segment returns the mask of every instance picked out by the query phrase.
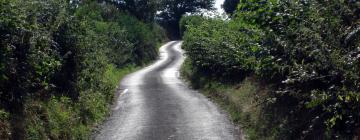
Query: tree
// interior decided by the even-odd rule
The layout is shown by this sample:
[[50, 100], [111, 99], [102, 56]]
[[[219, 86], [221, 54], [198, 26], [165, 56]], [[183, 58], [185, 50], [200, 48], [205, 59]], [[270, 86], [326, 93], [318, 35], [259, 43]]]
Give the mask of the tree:
[[147, 22], [153, 22], [155, 17], [155, 15], [159, 5], [159, 1], [157, 0], [101, 0], [104, 2], [110, 3], [115, 5], [116, 6], [120, 9], [128, 12], [140, 20]]
[[232, 15], [237, 8], [238, 3], [239, 5], [240, 0], [225, 0], [222, 6], [222, 7], [225, 11], [227, 14]]
[[162, 1], [161, 2], [161, 7], [160, 12], [157, 16], [157, 20], [168, 30], [168, 34], [173, 38], [179, 38], [180, 34], [179, 28], [179, 24], [181, 17], [187, 13], [194, 13], [198, 12], [203, 9], [209, 9], [207, 10], [213, 9], [214, 1], [215, 0], [164, 0]]

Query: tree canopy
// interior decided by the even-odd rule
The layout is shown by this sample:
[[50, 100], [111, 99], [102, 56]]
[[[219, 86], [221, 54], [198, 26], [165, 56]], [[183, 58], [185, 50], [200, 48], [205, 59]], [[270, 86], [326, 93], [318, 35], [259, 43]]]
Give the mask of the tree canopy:
[[214, 1], [215, 0], [162, 0], [161, 2], [161, 6], [159, 10], [161, 12], [157, 15], [157, 19], [168, 31], [170, 36], [177, 38], [179, 37], [179, 24], [181, 17], [187, 13], [195, 13], [200, 11], [203, 9], [209, 9], [207, 10], [213, 9]]
[[239, 4], [240, 0], [225, 0], [222, 6], [222, 7], [226, 13], [232, 15], [236, 9], [238, 4]]
[[119, 9], [130, 13], [132, 15], [141, 20], [146, 22], [150, 22], [154, 21], [155, 15], [157, 11], [159, 8], [160, 1], [156, 0], [101, 0], [104, 2], [110, 3], [117, 6]]

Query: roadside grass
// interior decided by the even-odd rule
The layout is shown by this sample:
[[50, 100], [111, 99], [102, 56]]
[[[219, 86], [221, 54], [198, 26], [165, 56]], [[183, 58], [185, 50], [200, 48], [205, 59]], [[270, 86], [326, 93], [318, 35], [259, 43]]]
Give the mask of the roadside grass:
[[106, 79], [112, 84], [110, 85], [118, 86], [121, 79], [123, 79], [126, 75], [131, 73], [135, 71], [140, 69], [142, 67], [134, 65], [129, 65], [125, 67], [121, 68], [116, 68], [116, 66], [112, 65], [108, 65], [107, 71], [106, 71], [105, 75], [105, 79]]
[[[111, 87], [113, 87], [111, 93], [101, 93], [90, 90], [80, 92], [80, 97], [78, 102], [72, 102], [70, 98], [62, 96], [57, 97], [53, 96], [50, 100], [46, 101], [32, 99], [27, 101], [25, 114], [26, 116], [26, 136], [28, 140], [47, 139], [90, 139], [92, 131], [97, 125], [101, 124], [110, 113], [110, 106], [112, 103], [115, 91], [118, 87], [120, 81], [124, 76], [141, 68], [140, 66], [130, 65], [122, 68], [118, 68], [114, 65], [108, 65], [104, 74], [104, 81]], [[0, 127], [8, 127], [6, 121], [6, 113], [1, 111], [0, 112]], [[1, 139], [6, 136], [6, 132], [1, 132], [0, 136]], [[9, 129], [0, 129], [4, 131]], [[105, 94], [112, 94], [109, 96]]]
[[203, 94], [215, 102], [228, 113], [232, 121], [236, 124], [240, 125], [243, 130], [246, 139], [254, 140], [261, 139], [269, 139], [267, 140], [276, 139], [272, 136], [276, 134], [276, 129], [272, 129], [267, 122], [265, 115], [262, 110], [262, 106], [261, 105], [265, 103], [266, 99], [266, 94], [269, 90], [269, 88], [264, 86], [257, 81], [250, 77], [245, 78], [245, 80], [239, 83], [233, 84], [225, 84], [209, 78], [206, 76], [198, 72], [192, 67], [191, 62], [187, 59], [184, 63], [181, 69], [181, 74], [184, 79], [195, 89], [199, 90]]

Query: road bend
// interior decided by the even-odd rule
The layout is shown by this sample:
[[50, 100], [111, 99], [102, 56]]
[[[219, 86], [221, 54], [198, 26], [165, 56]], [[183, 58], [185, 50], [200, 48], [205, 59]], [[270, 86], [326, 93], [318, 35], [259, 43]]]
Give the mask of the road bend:
[[238, 140], [242, 138], [239, 128], [232, 124], [229, 120], [225, 112], [223, 111], [203, 95], [194, 90], [190, 89], [180, 78], [179, 70], [184, 60], [184, 54], [181, 49], [182, 41], [173, 41], [163, 45], [160, 49], [160, 58], [153, 64], [145, 68], [127, 76], [122, 80], [120, 85], [121, 89], [117, 94], [119, 94], [115, 103], [112, 108], [112, 114], [104, 124], [100, 127], [99, 132], [93, 137], [97, 140], [199, 140]]

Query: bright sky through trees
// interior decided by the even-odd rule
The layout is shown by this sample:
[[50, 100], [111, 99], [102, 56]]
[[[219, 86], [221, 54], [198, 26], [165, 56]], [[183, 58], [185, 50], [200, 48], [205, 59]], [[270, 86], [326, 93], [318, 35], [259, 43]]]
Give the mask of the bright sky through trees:
[[215, 9], [216, 7], [219, 13], [221, 13], [225, 11], [221, 8], [221, 6], [224, 2], [224, 0], [216, 0], [215, 3]]

